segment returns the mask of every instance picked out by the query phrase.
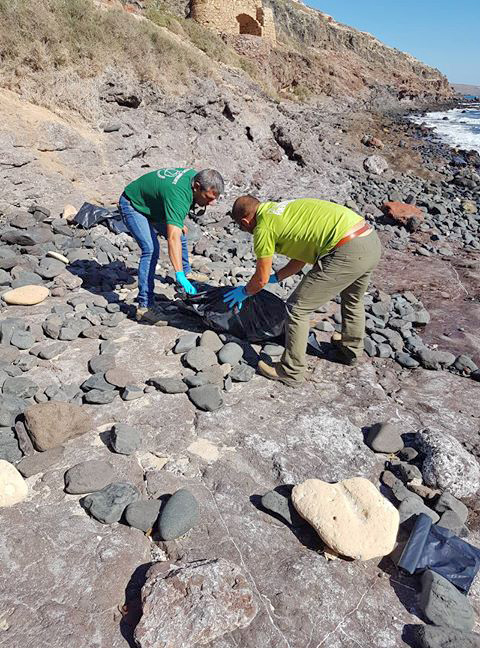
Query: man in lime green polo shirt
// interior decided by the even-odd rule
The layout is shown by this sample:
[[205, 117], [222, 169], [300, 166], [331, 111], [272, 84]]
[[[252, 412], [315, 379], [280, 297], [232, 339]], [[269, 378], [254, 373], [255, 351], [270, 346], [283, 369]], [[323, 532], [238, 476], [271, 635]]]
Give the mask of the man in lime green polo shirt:
[[167, 239], [169, 257], [176, 274], [176, 280], [187, 293], [193, 294], [197, 291], [188, 278], [192, 278], [188, 252], [187, 231], [184, 221], [190, 211], [195, 205], [205, 207], [214, 202], [224, 190], [224, 181], [219, 172], [210, 169], [198, 172], [188, 168], [170, 168], [149, 172], [126, 186], [119, 202], [119, 209], [126, 226], [141, 248], [141, 255], [138, 273], [139, 292], [138, 297], [137, 319], [154, 323], [159, 320], [154, 310], [154, 282], [156, 265], [159, 257], [159, 234]]
[[[288, 319], [286, 327], [286, 348], [280, 362], [272, 367], [261, 360], [258, 370], [266, 377], [293, 386], [301, 385], [306, 371], [306, 351], [311, 315], [316, 309], [337, 295], [341, 294], [342, 336], [336, 352], [336, 361], [353, 367], [363, 352], [363, 343], [365, 332], [365, 318], [363, 298], [372, 272], [379, 262], [381, 251], [380, 241], [375, 231], [363, 218], [347, 208], [327, 201], [308, 199], [261, 203], [253, 196], [241, 196], [234, 204], [232, 218], [244, 230], [253, 234], [257, 264], [255, 273], [247, 285], [237, 287], [225, 295], [225, 300], [232, 308], [241, 306], [243, 301], [263, 289], [267, 283], [277, 283], [299, 272], [307, 264], [314, 265], [288, 300]], [[285, 267], [271, 276], [273, 256], [276, 252], [292, 259]]]

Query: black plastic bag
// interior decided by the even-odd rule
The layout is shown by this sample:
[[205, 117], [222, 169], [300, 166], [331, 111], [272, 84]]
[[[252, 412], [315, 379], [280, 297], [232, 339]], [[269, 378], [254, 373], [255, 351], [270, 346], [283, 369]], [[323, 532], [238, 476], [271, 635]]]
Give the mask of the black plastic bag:
[[461, 539], [448, 529], [432, 524], [431, 518], [425, 514], [419, 514], [397, 566], [410, 574], [429, 569], [441, 575], [458, 588], [467, 593], [480, 567], [480, 550]]
[[111, 213], [109, 209], [85, 202], [77, 213], [73, 221], [87, 230], [106, 219], [111, 217]]
[[196, 283], [197, 295], [181, 295], [187, 310], [196, 313], [208, 327], [219, 332], [225, 332], [250, 342], [262, 342], [274, 339], [283, 335], [286, 317], [286, 305], [282, 300], [268, 291], [263, 290], [244, 301], [240, 310], [233, 312], [223, 301], [225, 294], [230, 291], [233, 287], [214, 287], [203, 284]]

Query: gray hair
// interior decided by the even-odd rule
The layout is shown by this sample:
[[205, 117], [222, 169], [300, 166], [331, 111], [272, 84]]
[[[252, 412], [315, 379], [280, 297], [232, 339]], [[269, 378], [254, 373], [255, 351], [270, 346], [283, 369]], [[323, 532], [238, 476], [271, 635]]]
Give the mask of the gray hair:
[[202, 191], [207, 191], [211, 189], [215, 190], [220, 196], [224, 191], [224, 180], [222, 176], [218, 171], [211, 169], [207, 169], [201, 171], [194, 176], [193, 181], [199, 183], [200, 187]]

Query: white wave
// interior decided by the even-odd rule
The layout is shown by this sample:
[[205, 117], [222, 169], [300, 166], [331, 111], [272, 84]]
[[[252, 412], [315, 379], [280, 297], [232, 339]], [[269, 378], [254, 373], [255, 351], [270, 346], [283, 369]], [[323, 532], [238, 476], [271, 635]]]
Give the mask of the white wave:
[[[418, 116], [412, 117], [412, 121], [418, 124], [424, 123], [428, 126], [434, 128], [434, 132], [445, 142], [451, 146], [464, 149], [473, 149], [480, 152], [480, 112], [476, 106], [468, 109], [457, 109], [441, 112], [442, 111], [428, 113], [423, 116]], [[444, 120], [446, 116], [449, 120]]]

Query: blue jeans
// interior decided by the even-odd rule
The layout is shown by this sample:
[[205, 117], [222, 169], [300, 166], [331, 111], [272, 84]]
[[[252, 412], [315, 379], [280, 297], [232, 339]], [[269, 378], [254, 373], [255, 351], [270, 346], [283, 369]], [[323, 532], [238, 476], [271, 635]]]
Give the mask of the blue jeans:
[[[153, 306], [154, 300], [154, 283], [156, 266], [159, 258], [159, 246], [158, 235], [167, 238], [167, 230], [166, 223], [153, 224], [146, 216], [135, 210], [123, 193], [119, 201], [119, 208], [123, 221], [141, 249], [141, 256], [138, 271], [138, 283], [139, 287], [138, 304], [141, 308]], [[186, 274], [191, 272], [189, 260], [187, 237], [182, 233], [181, 237], [183, 270]]]

